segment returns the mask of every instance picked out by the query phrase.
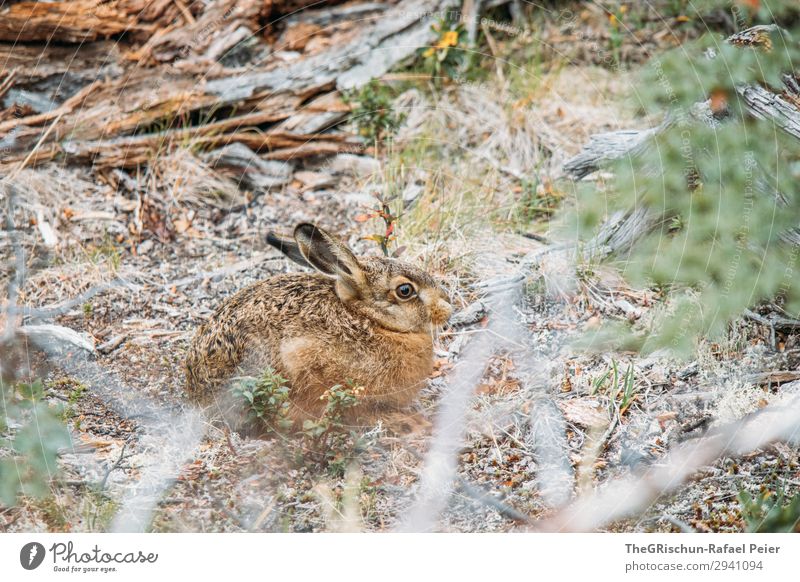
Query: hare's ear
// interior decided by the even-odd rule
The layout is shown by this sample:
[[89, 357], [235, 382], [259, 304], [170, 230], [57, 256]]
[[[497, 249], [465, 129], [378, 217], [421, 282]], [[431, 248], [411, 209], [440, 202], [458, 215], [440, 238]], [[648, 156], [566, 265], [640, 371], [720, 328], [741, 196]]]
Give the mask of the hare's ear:
[[314, 269], [315, 267], [308, 262], [301, 252], [298, 244], [295, 239], [287, 236], [279, 235], [273, 232], [269, 232], [266, 238], [267, 242], [281, 252], [288, 258], [301, 266]]
[[336, 278], [349, 288], [350, 293], [358, 295], [364, 283], [365, 278], [362, 267], [350, 249], [343, 243], [325, 231], [309, 223], [301, 223], [295, 228], [294, 237], [300, 251], [305, 259], [315, 268], [325, 274]]

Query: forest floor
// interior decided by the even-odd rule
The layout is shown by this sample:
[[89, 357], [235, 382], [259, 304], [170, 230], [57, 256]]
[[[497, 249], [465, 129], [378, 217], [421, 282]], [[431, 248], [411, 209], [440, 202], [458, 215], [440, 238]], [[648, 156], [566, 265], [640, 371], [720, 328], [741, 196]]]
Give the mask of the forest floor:
[[[99, 352], [89, 357], [76, 348], [47, 357], [32, 352], [32, 367], [43, 375], [49, 400], [62, 403], [75, 446], [63, 454], [49, 495], [0, 512], [0, 529], [8, 531], [102, 531], [137, 527], [121, 518], [151, 520], [151, 531], [387, 531], [399, 526], [416, 496], [439, 405], [466, 344], [487, 328], [484, 316], [444, 330], [438, 339], [436, 372], [418, 401], [416, 414], [428, 421], [401, 435], [378, 426], [358, 428], [346, 447], [321, 462], [302, 437], [243, 438], [196, 420], [184, 393], [183, 359], [194, 332], [226, 298], [252, 282], [296, 268], [265, 243], [269, 229], [289, 231], [299, 221], [315, 221], [346, 238], [361, 253], [379, 253], [376, 244], [363, 238], [382, 226], [379, 220], [362, 220], [376, 204], [375, 192], [391, 193], [402, 208], [395, 232], [405, 260], [421, 263], [448, 283], [461, 311], [481, 300], [480, 281], [524, 273], [524, 293], [513, 309], [525, 333], [492, 356], [470, 402], [458, 464], [458, 479], [437, 528], [444, 531], [512, 531], [548, 514], [576, 494], [658, 465], [670, 449], [799, 391], [800, 343], [795, 335], [771, 337], [769, 327], [747, 319], [733, 324], [725, 341], [701, 342], [695, 357], [681, 361], [666, 354], [596, 353], [576, 348], [574, 341], [607, 321], [648, 318], [660, 299], [657, 291], [632, 288], [622, 279], [623, 261], [583, 269], [580, 274], [544, 254], [556, 234], [550, 218], [572, 195], [559, 169], [593, 133], [643, 124], [626, 99], [637, 67], [677, 42], [654, 28], [613, 48], [591, 51], [588, 39], [571, 34], [561, 15], [549, 17], [540, 31], [528, 23], [516, 35], [490, 30], [492, 52], [475, 65], [482, 73], [436, 86], [405, 70], [386, 75], [396, 109], [406, 114], [391, 143], [367, 155], [343, 154], [321, 160], [306, 160], [290, 184], [265, 192], [240, 189], [232, 179], [218, 174], [188, 148], [165, 154], [153, 168], [114, 183], [84, 168], [51, 164], [21, 171], [27, 219], [22, 238], [30, 261], [22, 297], [26, 306], [53, 306], [106, 282], [114, 285], [56, 318], [55, 323], [91, 336]], [[742, 531], [745, 527], [739, 491], [800, 491], [799, 449], [777, 443], [741, 458], [723, 458], [697, 472], [672, 495], [661, 498], [638, 516], [606, 526], [610, 531]], [[57, 207], [59, 245], [55, 251], [38, 242], [35, 206]], [[548, 460], [541, 455], [542, 417], [554, 416], [560, 453]], [[601, 47], [609, 47], [604, 14], [574, 15], [596, 29]]]

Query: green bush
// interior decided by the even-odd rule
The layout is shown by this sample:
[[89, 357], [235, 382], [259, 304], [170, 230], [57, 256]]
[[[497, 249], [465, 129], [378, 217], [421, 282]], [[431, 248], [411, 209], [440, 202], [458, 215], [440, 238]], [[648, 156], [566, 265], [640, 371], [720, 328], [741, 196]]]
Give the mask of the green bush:
[[[648, 351], [666, 347], [683, 354], [691, 352], [698, 337], [718, 336], [747, 308], [770, 300], [794, 317], [800, 313], [799, 249], [784, 242], [786, 233], [800, 224], [800, 141], [777, 128], [771, 121], [754, 119], [747, 111], [736, 88], [744, 84], [767, 86], [780, 93], [782, 71], [792, 70], [800, 55], [799, 47], [776, 33], [770, 50], [732, 47], [712, 37], [670, 53], [648, 65], [637, 92], [642, 108], [649, 113], [668, 111], [674, 123], [656, 137], [641, 155], [621, 159], [611, 167], [614, 176], [603, 192], [595, 185], [579, 184], [571, 222], [579, 239], [590, 240], [600, 225], [617, 211], [627, 211], [644, 205], [654, 213], [662, 226], [638, 242], [623, 264], [624, 273], [633, 284], [654, 286], [664, 290], [668, 301], [649, 326], [607, 328], [593, 340], [608, 340], [617, 346]], [[710, 106], [718, 120], [709, 124], [697, 119], [695, 103], [710, 95]], [[713, 46], [717, 58], [708, 58], [704, 51]]]
[[[343, 474], [348, 458], [362, 447], [364, 440], [347, 424], [346, 419], [351, 409], [359, 404], [364, 388], [351, 382], [336, 385], [326, 390], [322, 397], [326, 404], [322, 415], [316, 419], [307, 419], [298, 428], [288, 416], [290, 406], [288, 381], [269, 367], [260, 377], [241, 377], [230, 387], [235, 400], [244, 405], [249, 420], [256, 430], [289, 435], [295, 437], [293, 445], [299, 453], [295, 458], [301, 466], [309, 461], [323, 464], [333, 475]], [[291, 440], [281, 440], [283, 445], [290, 444]]]
[[723, 12], [730, 16], [739, 29], [757, 24], [771, 23], [780, 19], [797, 16], [800, 11], [800, 7], [795, 0], [760, 0], [755, 2], [751, 0], [671, 0], [672, 8], [675, 14], [683, 14], [705, 21], [713, 12]]
[[346, 418], [350, 411], [359, 404], [364, 388], [350, 381], [343, 384], [338, 384], [328, 389], [322, 397], [326, 402], [326, 407], [320, 419], [304, 421], [302, 428], [304, 447], [316, 460], [322, 463], [333, 476], [342, 477], [350, 458], [364, 448], [367, 441], [348, 425]]
[[404, 119], [405, 115], [394, 110], [392, 101], [393, 97], [391, 89], [375, 80], [372, 80], [360, 89], [344, 93], [343, 100], [351, 106], [350, 119], [358, 128], [359, 134], [367, 138], [371, 141], [380, 140], [393, 135]]
[[285, 430], [292, 426], [292, 421], [287, 418], [287, 414], [290, 407], [288, 381], [271, 368], [267, 368], [261, 377], [243, 377], [238, 379], [231, 388], [233, 394], [236, 399], [244, 402], [247, 414], [250, 421], [269, 428]]
[[438, 37], [435, 43], [431, 46], [419, 49], [418, 54], [421, 60], [423, 70], [429, 74], [436, 85], [440, 85], [443, 78], [453, 79], [459, 76], [460, 72], [468, 65], [469, 53], [465, 48], [466, 42], [466, 31], [460, 23], [450, 18], [445, 18], [432, 25], [432, 29]]
[[58, 473], [57, 458], [58, 450], [70, 444], [69, 433], [60, 419], [62, 411], [44, 401], [44, 383], [38, 379], [29, 383], [9, 384], [0, 380], [0, 453], [0, 503], [9, 506], [14, 505], [19, 494], [31, 497], [43, 497], [48, 494], [50, 480]]
[[738, 498], [741, 508], [741, 513], [746, 525], [746, 531], [761, 533], [788, 533], [800, 531], [800, 494], [794, 496], [786, 501], [784, 490], [780, 489], [775, 493], [765, 491], [753, 496], [744, 490], [740, 491]]

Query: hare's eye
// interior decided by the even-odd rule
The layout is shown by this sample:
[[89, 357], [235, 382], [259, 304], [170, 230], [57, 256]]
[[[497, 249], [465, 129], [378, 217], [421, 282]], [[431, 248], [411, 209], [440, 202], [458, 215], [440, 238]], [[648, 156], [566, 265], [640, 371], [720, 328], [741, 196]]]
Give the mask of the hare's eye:
[[396, 292], [397, 296], [401, 299], [407, 299], [411, 298], [414, 294], [414, 288], [411, 284], [405, 283], [400, 285], [396, 288]]

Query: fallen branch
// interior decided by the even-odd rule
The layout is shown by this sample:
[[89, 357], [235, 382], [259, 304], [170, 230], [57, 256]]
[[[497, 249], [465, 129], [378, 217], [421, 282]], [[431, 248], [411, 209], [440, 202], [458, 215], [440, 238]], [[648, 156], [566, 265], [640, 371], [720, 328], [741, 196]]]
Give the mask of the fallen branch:
[[99, 491], [102, 492], [105, 490], [107, 483], [108, 479], [113, 471], [120, 468], [122, 461], [127, 457], [125, 455], [128, 443], [128, 441], [124, 441], [120, 454], [114, 464], [109, 467], [106, 471], [98, 487]]
[[[147, 164], [166, 149], [190, 142], [192, 146], [208, 150], [240, 142], [269, 160], [286, 160], [364, 150], [362, 142], [346, 134], [328, 130], [348, 113], [334, 89], [357, 87], [380, 75], [434, 39], [430, 25], [439, 11], [457, 4], [454, 0], [414, 0], [385, 9], [383, 17], [371, 21], [353, 36], [319, 54], [310, 55], [287, 65], [267, 61], [244, 72], [238, 69], [210, 68], [208, 62], [191, 62], [178, 69], [134, 69], [85, 87], [51, 112], [10, 118], [0, 123], [0, 135], [13, 135], [13, 139], [6, 140], [0, 171], [25, 159], [31, 165], [57, 160], [100, 167], [131, 168]], [[250, 18], [257, 3], [252, 0], [228, 0], [197, 19], [195, 24], [160, 36], [142, 49], [156, 60], [169, 58], [186, 46], [186, 35], [200, 27], [191, 47], [236, 33], [237, 20]], [[93, 0], [46, 4], [58, 12], [70, 11], [67, 6]], [[153, 132], [164, 120], [188, 126]], [[231, 7], [202, 28], [206, 18], [223, 5]], [[110, 8], [142, 4], [137, 0], [107, 3]], [[42, 124], [58, 119], [48, 135], [42, 135]], [[12, 6], [15, 15], [24, 5], [30, 16], [30, 2]], [[150, 58], [141, 53], [135, 58]], [[38, 143], [35, 155], [30, 151]]]
[[113, 288], [122, 287], [126, 287], [133, 290], [138, 290], [140, 287], [122, 279], [116, 279], [109, 282], [94, 286], [78, 296], [58, 303], [53, 305], [36, 308], [25, 307], [12, 309], [11, 313], [20, 313], [26, 318], [37, 319], [50, 319], [67, 313], [73, 309], [82, 305], [98, 294]]
[[40, 325], [27, 325], [19, 328], [19, 333], [26, 337], [38, 347], [45, 350], [50, 353], [57, 353], [65, 346], [77, 347], [90, 353], [95, 353], [94, 343], [90, 336], [59, 325], [47, 324]]

